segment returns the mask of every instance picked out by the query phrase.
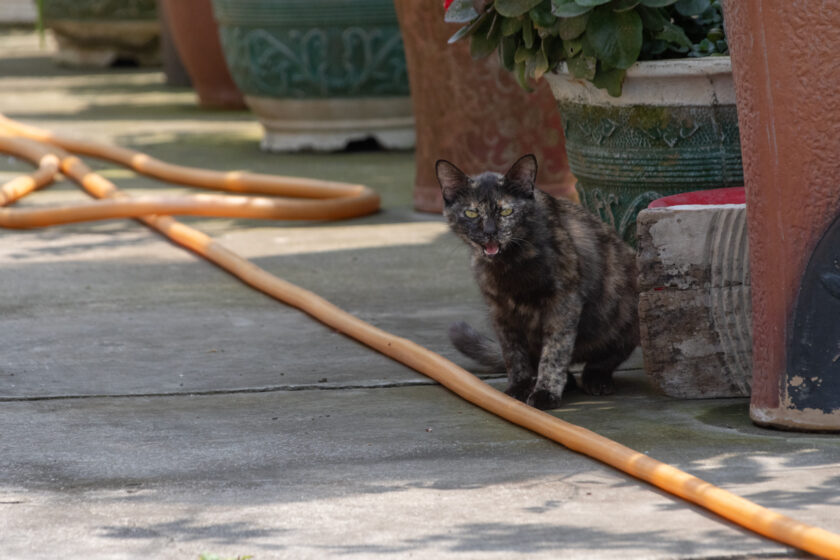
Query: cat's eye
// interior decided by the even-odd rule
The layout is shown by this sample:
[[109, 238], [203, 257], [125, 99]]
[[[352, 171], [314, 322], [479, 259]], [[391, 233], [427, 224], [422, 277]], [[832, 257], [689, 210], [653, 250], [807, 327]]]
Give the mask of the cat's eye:
[[478, 217], [479, 213], [476, 210], [472, 209], [468, 209], [464, 211], [464, 215], [469, 218], [473, 219]]
[[513, 209], [509, 207], [505, 207], [507, 208], [502, 208], [499, 213], [502, 216], [508, 216], [512, 214], [513, 213]]

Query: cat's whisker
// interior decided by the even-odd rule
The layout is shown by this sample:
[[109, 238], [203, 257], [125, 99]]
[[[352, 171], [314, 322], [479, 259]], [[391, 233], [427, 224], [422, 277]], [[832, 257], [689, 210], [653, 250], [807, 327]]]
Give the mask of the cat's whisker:
[[527, 246], [531, 248], [536, 248], [536, 246], [527, 239], [515, 237], [508, 238], [508, 243], [512, 243], [518, 246]]

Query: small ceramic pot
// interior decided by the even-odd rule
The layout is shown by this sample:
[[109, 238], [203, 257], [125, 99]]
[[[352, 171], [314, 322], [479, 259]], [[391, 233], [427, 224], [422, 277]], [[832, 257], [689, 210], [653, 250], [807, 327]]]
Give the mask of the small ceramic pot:
[[130, 60], [142, 66], [152, 66], [161, 64], [160, 29], [155, 0], [43, 0], [45, 26], [51, 29], [55, 36], [58, 47], [56, 59], [59, 63], [76, 66], [92, 66], [107, 67], [119, 60]]

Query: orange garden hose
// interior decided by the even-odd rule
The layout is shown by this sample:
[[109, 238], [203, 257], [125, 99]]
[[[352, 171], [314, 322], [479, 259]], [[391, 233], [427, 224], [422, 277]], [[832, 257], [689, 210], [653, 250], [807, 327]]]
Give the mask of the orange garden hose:
[[[505, 419], [707, 509], [754, 532], [818, 556], [840, 559], [840, 535], [810, 526], [756, 504], [595, 433], [528, 406], [495, 389], [448, 360], [404, 338], [397, 337], [356, 318], [313, 293], [282, 280], [227, 249], [204, 234], [177, 221], [165, 214], [194, 214], [233, 217], [297, 219], [337, 219], [373, 213], [378, 209], [378, 196], [366, 186], [237, 172], [225, 173], [168, 164], [132, 150], [94, 142], [71, 139], [12, 121], [0, 114], [0, 151], [21, 157], [39, 166], [32, 175], [19, 177], [0, 187], [0, 227], [25, 228], [109, 218], [134, 217], [226, 270], [245, 283], [308, 314], [323, 323], [437, 381], [466, 400]], [[172, 197], [132, 197], [117, 190], [111, 182], [92, 172], [81, 160], [67, 152], [103, 158], [166, 181], [218, 190], [278, 195], [292, 198], [274, 198], [219, 195], [203, 195]], [[90, 195], [103, 200], [52, 208], [3, 208], [49, 182], [59, 171], [81, 185]]]

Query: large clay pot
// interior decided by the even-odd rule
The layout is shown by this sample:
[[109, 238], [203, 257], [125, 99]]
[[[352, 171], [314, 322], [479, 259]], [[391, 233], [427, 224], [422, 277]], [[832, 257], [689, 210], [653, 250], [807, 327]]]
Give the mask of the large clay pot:
[[340, 149], [350, 142], [373, 137], [386, 148], [411, 148], [415, 141], [404, 52], [392, 0], [212, 0], [227, 63], [235, 82], [244, 94], [246, 102], [266, 129], [261, 147], [268, 150], [289, 150], [309, 148], [325, 150]]
[[108, 66], [119, 60], [130, 60], [142, 66], [159, 65], [161, 61], [160, 40], [160, 24], [155, 0], [43, 0], [44, 25], [53, 31], [58, 45], [56, 60], [64, 64], [79, 66]]
[[753, 375], [750, 415], [755, 423], [788, 429], [840, 431], [840, 295], [837, 290], [840, 261], [838, 237], [840, 206], [840, 63], [840, 3], [799, 2], [794, 9], [774, 9], [761, 2], [725, 1], [724, 6], [735, 81], [744, 153], [752, 291], [753, 329]]
[[574, 182], [566, 161], [561, 118], [556, 109], [556, 103], [544, 82], [531, 95], [519, 86], [509, 72], [502, 69], [495, 54], [480, 60], [472, 59], [466, 42], [449, 45], [446, 40], [461, 26], [445, 23], [442, 3], [438, 1], [395, 0], [405, 45], [417, 133], [414, 207], [420, 211], [441, 212], [442, 199], [434, 168], [436, 159], [448, 159], [470, 174], [489, 170], [504, 172], [518, 158], [527, 153], [536, 154], [539, 163], [538, 186], [554, 195], [575, 199]]
[[613, 97], [589, 82], [576, 79], [563, 69], [546, 75], [564, 119], [564, 129], [570, 168], [578, 180], [578, 192], [584, 205], [614, 227], [627, 242], [636, 245], [636, 215], [653, 200], [686, 191], [744, 185], [737, 115], [729, 57], [704, 58], [639, 62], [628, 70], [621, 97]]
[[162, 7], [163, 0], [156, 0], [158, 17], [160, 24], [161, 40], [161, 53], [165, 82], [168, 86], [179, 87], [191, 87], [191, 80], [183, 64], [173, 40], [171, 23]]
[[217, 26], [213, 16], [211, 0], [161, 0], [161, 7], [172, 31], [172, 38], [197, 94], [201, 106], [212, 108], [223, 108], [240, 109], [245, 107], [243, 96], [234, 83], [226, 64], [219, 39]]

